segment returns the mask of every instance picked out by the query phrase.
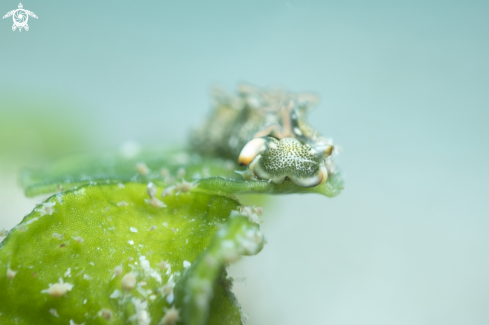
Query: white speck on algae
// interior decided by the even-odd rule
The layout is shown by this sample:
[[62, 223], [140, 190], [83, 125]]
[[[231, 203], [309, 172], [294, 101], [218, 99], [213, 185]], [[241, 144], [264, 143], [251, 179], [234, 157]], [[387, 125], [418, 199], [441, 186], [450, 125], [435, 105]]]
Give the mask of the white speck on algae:
[[170, 276], [170, 277], [167, 283], [162, 288], [162, 294], [165, 296], [168, 303], [172, 303], [174, 299], [174, 293], [173, 291], [175, 286], [175, 282], [173, 280], [173, 276]]
[[149, 182], [147, 186], [147, 193], [150, 198], [151, 198], [155, 197], [157, 190], [157, 189], [154, 183], [153, 182]]
[[79, 243], [83, 243], [84, 241], [85, 240], [81, 237], [72, 237], [75, 241]]
[[163, 202], [155, 197], [151, 197], [150, 199], [145, 199], [145, 203], [146, 203], [156, 208], [158, 208], [167, 207], [164, 202]]
[[117, 289], [111, 294], [110, 298], [114, 299], [118, 299], [123, 297], [123, 295], [121, 291]]
[[52, 215], [54, 211], [54, 207], [56, 204], [56, 202], [44, 202], [41, 207], [34, 210], [40, 212], [41, 217], [42, 216], [47, 215]]
[[121, 283], [122, 288], [126, 291], [130, 291], [135, 288], [137, 282], [135, 276], [132, 272], [129, 272], [122, 278]]
[[176, 324], [176, 322], [180, 320], [179, 310], [172, 306], [171, 308], [167, 309], [166, 308], [165, 314], [160, 323], [160, 324], [165, 325], [172, 325]]
[[136, 169], [139, 174], [144, 176], [145, 175], [149, 174], [150, 170], [147, 165], [143, 162], [141, 162], [136, 164]]
[[18, 272], [11, 269], [10, 270], [10, 266], [7, 270], [7, 271], [6, 275], [9, 280], [13, 280], [17, 273]]
[[9, 232], [10, 231], [5, 228], [0, 228], [0, 237], [7, 237], [7, 236]]
[[98, 314], [101, 317], [107, 320], [111, 320], [113, 316], [113, 312], [110, 310], [106, 308], [100, 310]]
[[147, 300], [143, 300], [136, 298], [133, 297], [131, 301], [132, 301], [134, 307], [136, 312], [133, 316], [129, 317], [129, 321], [133, 321], [136, 320], [138, 325], [149, 325], [151, 321], [150, 315], [148, 311], [147, 312], [148, 303], [147, 305]]
[[60, 278], [58, 283], [50, 284], [49, 283], [49, 288], [41, 291], [41, 293], [46, 293], [54, 297], [59, 297], [63, 296], [69, 291], [71, 291], [74, 286], [73, 284], [68, 283], [64, 283], [62, 278]]
[[164, 197], [172, 195], [174, 190], [176, 189], [176, 186], [170, 186], [166, 188], [162, 191], [161, 196]]
[[123, 269], [122, 265], [117, 265], [119, 266], [116, 266], [113, 272], [114, 274], [114, 276], [120, 276], [122, 274], [123, 270]]
[[177, 193], [184, 193], [188, 192], [192, 189], [196, 187], [197, 185], [191, 182], [188, 182], [183, 179], [182, 178], [182, 182], [176, 184], [176, 188]]

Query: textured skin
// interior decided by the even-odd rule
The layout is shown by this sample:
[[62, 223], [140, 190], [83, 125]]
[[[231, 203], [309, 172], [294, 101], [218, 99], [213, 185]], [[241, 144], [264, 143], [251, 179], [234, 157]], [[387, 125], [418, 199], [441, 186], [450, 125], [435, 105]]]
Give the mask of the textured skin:
[[[306, 178], [311, 176], [317, 172], [320, 164], [324, 158], [311, 153], [311, 145], [304, 145], [299, 141], [293, 138], [285, 138], [279, 141], [273, 138], [270, 138], [267, 148], [261, 155], [261, 158], [259, 162], [264, 171], [273, 176], [296, 175], [299, 177]], [[273, 142], [273, 146], [269, 144]]]
[[[257, 177], [278, 184], [289, 178], [298, 185], [308, 187], [318, 185], [327, 178], [327, 174], [334, 174], [334, 166], [330, 154], [320, 154], [312, 149], [333, 145], [332, 140], [326, 138], [308, 124], [306, 120], [306, 115], [309, 110], [317, 101], [313, 96], [305, 94], [295, 94], [277, 90], [266, 91], [248, 86], [241, 86], [236, 97], [219, 92], [215, 95], [216, 105], [210, 117], [204, 125], [192, 133], [190, 142], [193, 150], [204, 155], [215, 156], [237, 160], [246, 144], [254, 138], [267, 137], [266, 150], [257, 150], [256, 155], [243, 160], [248, 164], [253, 158], [250, 168]], [[324, 176], [321, 171], [326, 171]]]
[[[323, 137], [307, 123], [305, 119], [307, 111], [316, 103], [316, 98], [308, 94], [296, 94], [278, 90], [262, 90], [248, 86], [240, 86], [238, 93], [235, 97], [220, 90], [214, 92], [214, 109], [205, 123], [191, 133], [190, 142], [192, 149], [196, 152], [209, 156], [214, 156], [236, 160], [245, 144], [255, 137], [257, 133], [271, 127], [276, 129], [258, 136], [270, 136], [280, 139], [286, 137], [293, 137], [304, 143], [322, 143], [327, 144], [329, 140]], [[291, 120], [289, 127], [286, 120]]]

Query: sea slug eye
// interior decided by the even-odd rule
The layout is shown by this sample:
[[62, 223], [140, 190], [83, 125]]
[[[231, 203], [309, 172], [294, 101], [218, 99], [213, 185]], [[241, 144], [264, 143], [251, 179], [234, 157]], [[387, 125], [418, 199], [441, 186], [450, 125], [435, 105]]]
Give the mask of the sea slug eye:
[[249, 169], [257, 178], [277, 184], [281, 184], [287, 177], [296, 184], [303, 187], [313, 187], [322, 184], [327, 181], [328, 171], [325, 162], [325, 157], [331, 154], [333, 147], [329, 145], [319, 145], [312, 148], [309, 144], [305, 144], [294, 138], [286, 138], [279, 140], [267, 137], [265, 143], [255, 141], [253, 148], [256, 149], [257, 144], [261, 146], [249, 165]]
[[248, 166], [258, 154], [266, 149], [266, 142], [267, 142], [266, 138], [255, 138], [248, 142], [241, 151], [238, 160], [239, 165], [244, 166]]

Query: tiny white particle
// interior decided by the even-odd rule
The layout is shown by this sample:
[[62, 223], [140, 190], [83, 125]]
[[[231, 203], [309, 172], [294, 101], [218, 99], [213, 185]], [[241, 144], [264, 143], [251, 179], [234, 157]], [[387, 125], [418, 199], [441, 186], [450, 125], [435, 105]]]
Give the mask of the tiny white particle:
[[133, 240], [129, 240], [128, 242], [131, 246], [132, 244], [133, 246], [134, 242]]
[[192, 264], [188, 261], [184, 260], [183, 263], [183, 267], [186, 268], [190, 267], [191, 265]]
[[157, 189], [154, 183], [153, 182], [149, 182], [147, 186], [147, 193], [150, 198], [152, 198], [156, 195]]
[[0, 228], [0, 237], [6, 237], [8, 235], [9, 231], [5, 228]]
[[167, 283], [161, 288], [163, 296], [164, 295], [166, 295], [166, 299], [168, 303], [172, 303], [174, 299], [174, 294], [173, 290], [175, 286], [175, 282], [173, 280], [173, 276], [170, 276], [170, 277]]
[[122, 265], [118, 265], [114, 270], [114, 276], [118, 276], [122, 274], [123, 270], [123, 269]]
[[172, 194], [176, 187], [174, 186], [170, 186], [166, 188], [162, 191], [161, 196], [164, 197], [172, 195]]
[[164, 202], [163, 202], [155, 197], [151, 197], [150, 199], [145, 199], [145, 203], [146, 203], [156, 208], [160, 208], [167, 207]]
[[56, 194], [56, 198], [61, 205], [63, 202], [62, 194], [61, 193], [57, 193], [59, 194]]
[[43, 203], [41, 208], [36, 209], [34, 210], [40, 212], [41, 217], [42, 216], [47, 215], [52, 215], [54, 211], [54, 208], [53, 208], [56, 204], [56, 202], [45, 202], [47, 203]]
[[83, 243], [84, 241], [85, 240], [81, 237], [72, 237], [75, 241], [79, 243]]
[[136, 284], [136, 280], [135, 275], [131, 272], [129, 273], [128, 273], [122, 278], [121, 282], [122, 288], [126, 291], [130, 291], [135, 288]]
[[139, 232], [138, 231], [136, 228], [132, 227], [130, 227], [130, 231], [135, 233]]
[[142, 175], [147, 175], [150, 171], [150, 170], [146, 164], [143, 162], [139, 162], [141, 163], [137, 163], [136, 166], [137, 172]]
[[177, 323], [180, 319], [179, 310], [173, 306], [170, 308], [165, 310], [165, 314], [160, 323], [160, 324], [165, 325], [173, 325]]
[[69, 283], [64, 283], [62, 278], [60, 278], [58, 283], [53, 284], [49, 284], [49, 288], [41, 291], [41, 293], [46, 293], [54, 297], [60, 297], [64, 295], [74, 287], [74, 285]]
[[107, 320], [111, 320], [113, 316], [113, 314], [111, 310], [104, 308], [97, 314], [101, 317]]
[[261, 207], [254, 207], [255, 213], [259, 216], [261, 216], [263, 213], [263, 208]]
[[115, 299], [117, 299], [123, 297], [123, 295], [121, 291], [117, 289], [111, 294], [110, 298]]
[[9, 268], [8, 267], [7, 274], [6, 272], [7, 277], [9, 280], [13, 280], [17, 273], [17, 271], [14, 271]]

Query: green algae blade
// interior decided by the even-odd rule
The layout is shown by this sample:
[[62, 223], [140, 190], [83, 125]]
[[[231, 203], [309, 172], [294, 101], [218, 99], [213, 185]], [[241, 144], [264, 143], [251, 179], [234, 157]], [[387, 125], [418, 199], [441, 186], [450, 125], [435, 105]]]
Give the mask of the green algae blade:
[[[177, 302], [182, 306], [184, 324], [195, 325], [201, 325], [206, 323], [201, 320], [206, 319], [211, 311], [212, 322], [217, 322], [228, 316], [227, 323], [239, 323], [241, 318], [241, 314], [236, 312], [230, 315], [222, 315], [209, 308], [209, 302], [213, 298], [220, 303], [212, 305], [229, 304], [236, 300], [234, 296], [230, 290], [232, 283], [224, 277], [220, 278], [220, 288], [216, 281], [222, 273], [223, 269], [223, 265], [234, 262], [242, 255], [253, 255], [259, 252], [263, 248], [264, 240], [259, 230], [258, 225], [250, 222], [247, 217], [239, 216], [232, 217], [218, 232], [205, 253], [200, 255], [196, 261], [184, 275], [176, 288], [178, 298]], [[218, 296], [214, 297], [216, 290], [225, 292], [223, 297], [231, 297], [231, 301]]]
[[54, 195], [40, 205], [9, 233], [0, 246], [0, 324], [135, 324], [139, 325], [160, 324], [241, 324], [240, 308], [230, 290], [231, 280], [226, 278], [225, 265], [241, 255], [258, 253], [263, 243], [258, 226], [242, 216], [236, 216], [239, 203], [231, 198], [210, 193], [196, 192], [179, 193], [161, 197], [162, 187], [153, 188], [155, 192], [149, 191], [146, 184], [127, 183], [123, 184], [91, 185]]
[[41, 169], [27, 169], [22, 172], [20, 180], [26, 195], [30, 197], [42, 194], [59, 192], [90, 184], [107, 184], [123, 182], [135, 182], [146, 183], [150, 181], [164, 185], [171, 185], [183, 179], [191, 180], [214, 176], [232, 177], [237, 175], [234, 171], [235, 165], [230, 161], [219, 159], [209, 159], [181, 150], [164, 149], [158, 150], [146, 150], [140, 154], [128, 156], [120, 153], [95, 156], [80, 155], [63, 158]]
[[121, 155], [107, 155], [103, 157], [78, 157], [66, 158], [56, 162], [44, 169], [38, 170], [25, 170], [22, 175], [21, 182], [27, 196], [34, 196], [39, 194], [56, 192], [75, 188], [89, 184], [111, 184], [129, 182], [135, 182], [146, 183], [150, 181], [165, 187], [171, 186], [183, 180], [191, 181], [197, 186], [196, 191], [229, 195], [230, 194], [278, 194], [315, 193], [331, 197], [338, 195], [343, 188], [343, 182], [340, 174], [331, 175], [325, 183], [316, 187], [306, 188], [297, 185], [287, 179], [281, 185], [258, 180], [245, 180], [235, 170], [240, 168], [231, 161], [214, 158], [203, 157], [180, 150], [160, 150], [145, 152], [132, 158], [128, 158]]

